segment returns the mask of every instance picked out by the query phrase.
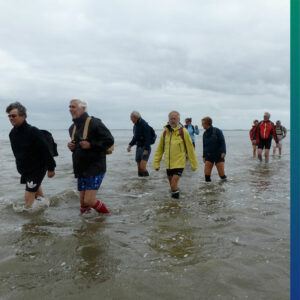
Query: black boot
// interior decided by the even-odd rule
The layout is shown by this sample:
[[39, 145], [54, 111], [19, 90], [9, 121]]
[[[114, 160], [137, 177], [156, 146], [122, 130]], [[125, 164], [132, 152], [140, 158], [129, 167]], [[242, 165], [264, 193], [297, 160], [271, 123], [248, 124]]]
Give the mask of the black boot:
[[211, 176], [209, 175], [205, 175], [205, 181], [207, 182], [211, 182]]
[[171, 197], [177, 199], [179, 199], [180, 194], [178, 190], [176, 191], [172, 191], [171, 193]]

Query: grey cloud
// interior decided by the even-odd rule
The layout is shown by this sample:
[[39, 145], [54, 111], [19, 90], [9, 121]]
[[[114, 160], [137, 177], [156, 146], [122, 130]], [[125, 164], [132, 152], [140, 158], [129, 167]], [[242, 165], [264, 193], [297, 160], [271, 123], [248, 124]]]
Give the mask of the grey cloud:
[[[89, 101], [91, 110], [94, 114], [101, 114], [111, 127], [130, 127], [127, 114], [133, 109], [138, 109], [157, 126], [163, 124], [169, 109], [179, 109], [185, 116], [193, 113], [198, 120], [204, 115], [210, 114], [220, 118], [220, 123], [230, 128], [247, 128], [248, 124], [244, 124], [246, 113], [254, 109], [258, 116], [265, 108], [278, 109], [282, 112], [285, 122], [289, 121], [289, 5], [280, 1], [200, 1], [113, 1], [109, 2], [99, 1], [28, 1], [24, 2], [14, 1], [0, 2], [0, 62], [0, 105], [2, 109], [10, 99], [24, 100], [33, 112], [32, 118], [39, 122], [39, 110], [47, 108], [47, 121], [66, 128], [68, 121], [68, 100], [75, 96]], [[243, 118], [235, 117], [244, 114]]]

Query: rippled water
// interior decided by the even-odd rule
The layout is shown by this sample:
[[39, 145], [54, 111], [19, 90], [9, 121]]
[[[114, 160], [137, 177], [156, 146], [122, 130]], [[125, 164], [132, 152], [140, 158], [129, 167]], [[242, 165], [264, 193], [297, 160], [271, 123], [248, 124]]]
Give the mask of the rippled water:
[[[187, 167], [180, 182], [182, 199], [174, 200], [170, 198], [165, 171], [151, 171], [151, 178], [137, 178], [134, 153], [127, 153], [126, 148], [132, 131], [113, 131], [116, 141], [116, 150], [108, 159], [108, 171], [98, 196], [104, 200], [112, 211], [112, 216], [100, 216], [93, 214], [87, 217], [79, 217], [79, 202], [72, 173], [70, 152], [66, 149], [67, 133], [63, 131], [52, 132], [59, 144], [58, 168], [55, 179], [44, 179], [44, 189], [52, 204], [47, 210], [34, 213], [18, 213], [13, 210], [13, 204], [22, 204], [23, 186], [18, 184], [18, 177], [6, 132], [1, 132], [0, 165], [1, 170], [0, 213], [1, 222], [0, 235], [0, 299], [97, 299], [289, 299], [289, 137], [284, 142], [283, 157], [272, 157], [269, 164], [259, 163], [251, 158], [251, 148], [247, 132], [224, 131], [228, 149], [226, 164], [227, 182], [220, 182], [215, 172], [212, 178], [213, 182], [207, 185], [203, 179], [203, 163], [196, 174]], [[199, 160], [201, 156], [201, 138], [196, 144]]]

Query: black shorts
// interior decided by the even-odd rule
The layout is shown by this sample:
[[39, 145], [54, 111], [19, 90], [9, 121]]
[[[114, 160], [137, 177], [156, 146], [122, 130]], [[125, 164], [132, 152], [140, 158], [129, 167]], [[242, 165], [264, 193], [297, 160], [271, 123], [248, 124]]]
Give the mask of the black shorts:
[[47, 170], [42, 169], [44, 170], [39, 170], [28, 173], [22, 174], [21, 177], [20, 183], [22, 184], [26, 184], [26, 186], [25, 190], [29, 192], [37, 192], [46, 174]]
[[180, 177], [182, 175], [184, 168], [176, 168], [174, 169], [166, 169], [167, 176], [172, 177], [170, 176], [176, 175]]
[[223, 158], [219, 155], [220, 156], [207, 156], [205, 157], [205, 161], [208, 161], [214, 164], [220, 163], [221, 162], [225, 162], [225, 159]]
[[141, 162], [142, 160], [147, 161], [148, 161], [149, 157], [150, 157], [151, 149], [151, 147], [148, 151], [148, 154], [144, 155], [146, 154], [143, 153], [145, 149], [142, 145], [142, 147], [138, 146], [136, 148], [136, 154], [135, 159], [137, 163]]
[[260, 139], [258, 146], [258, 149], [270, 149], [271, 147], [272, 137], [271, 137], [267, 139]]

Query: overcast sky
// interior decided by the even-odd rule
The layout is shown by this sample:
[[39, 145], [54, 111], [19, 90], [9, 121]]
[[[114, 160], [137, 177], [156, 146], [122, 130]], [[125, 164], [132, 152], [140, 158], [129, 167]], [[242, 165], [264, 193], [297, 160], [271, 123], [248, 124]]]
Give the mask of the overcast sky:
[[262, 119], [263, 111], [270, 111], [272, 121], [279, 119], [289, 128], [289, 1], [281, 0], [167, 0], [136, 1], [124, 0], [117, 1], [85, 0], [0, 0], [0, 127], [10, 128], [5, 111], [7, 104], [18, 100], [28, 108], [28, 122], [42, 128], [67, 128], [71, 123], [68, 107], [70, 98], [79, 98], [88, 101], [90, 114], [101, 118], [109, 128], [132, 128], [128, 115], [133, 110], [138, 110], [153, 127], [160, 128], [166, 123], [168, 111], [178, 110], [183, 118], [192, 117], [195, 124], [200, 123], [201, 118], [207, 115], [212, 117], [216, 126], [223, 129], [249, 129], [254, 118]]

